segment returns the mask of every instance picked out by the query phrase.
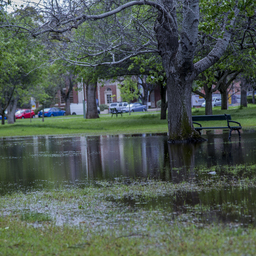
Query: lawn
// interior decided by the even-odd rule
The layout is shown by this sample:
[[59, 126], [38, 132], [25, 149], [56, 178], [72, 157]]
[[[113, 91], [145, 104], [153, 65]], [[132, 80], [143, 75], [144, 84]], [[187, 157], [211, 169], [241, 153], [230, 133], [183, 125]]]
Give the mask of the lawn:
[[[0, 126], [0, 137], [13, 136], [45, 135], [61, 135], [84, 134], [93, 135], [116, 134], [156, 133], [164, 133], [168, 131], [167, 124], [167, 120], [160, 120], [160, 112], [149, 112], [139, 112], [116, 117], [109, 114], [101, 114], [99, 119], [85, 119], [81, 116], [71, 116], [47, 118], [46, 117], [43, 123], [41, 118], [36, 118], [31, 120], [27, 119], [21, 120], [22, 119], [16, 120], [16, 123], [11, 125], [6, 124]], [[220, 110], [220, 107], [215, 107], [212, 114], [222, 114], [226, 113], [231, 115], [232, 119], [241, 123], [244, 129], [254, 129], [256, 126], [256, 105], [249, 105], [247, 108], [231, 107], [227, 110]], [[204, 108], [191, 110], [193, 115], [199, 115], [204, 114]], [[216, 125], [213, 121], [206, 124], [202, 123], [204, 125]], [[218, 121], [217, 126], [221, 125]]]
[[[82, 188], [67, 188], [19, 193], [10, 194], [0, 197], [0, 255], [91, 255], [95, 256], [102, 255], [203, 255], [255, 255], [256, 247], [256, 230], [251, 226], [244, 227], [238, 223], [232, 223], [225, 225], [218, 223], [205, 224], [198, 221], [202, 213], [202, 206], [196, 205], [186, 214], [179, 213], [175, 218], [172, 212], [166, 211], [162, 206], [151, 208], [142, 207], [144, 203], [162, 196], [174, 195], [178, 191], [194, 192], [210, 189], [209, 185], [203, 184], [183, 183], [175, 184], [158, 181], [135, 182], [128, 185], [120, 182], [98, 182]], [[247, 180], [243, 186], [241, 180], [235, 184], [242, 189], [246, 186], [255, 186], [255, 178], [253, 182]], [[136, 200], [137, 206], [133, 207], [125, 203], [128, 198]], [[221, 188], [228, 185], [225, 181], [210, 185]], [[61, 219], [68, 223], [61, 225]]]
[[17, 119], [15, 124], [9, 125], [7, 124], [0, 126], [0, 137], [11, 136], [45, 135], [62, 135], [64, 134], [68, 135], [77, 134], [100, 135], [108, 134], [139, 133], [158, 133], [167, 132], [167, 120], [160, 120], [160, 112], [150, 112], [144, 113], [123, 114], [123, 116], [113, 117], [109, 114], [101, 114], [99, 119], [85, 119], [81, 116], [71, 116], [57, 117], [45, 118], [43, 123], [41, 118], [36, 118], [31, 120], [27, 119]]
[[[234, 170], [229, 168], [209, 170], [198, 170], [198, 174], [203, 173], [201, 181], [193, 182], [184, 182], [176, 184], [170, 182], [147, 180], [132, 180], [128, 182], [124, 179], [112, 181], [88, 181], [89, 184], [69, 186], [65, 185], [58, 187], [50, 182], [50, 186], [35, 191], [2, 193], [0, 197], [0, 255], [95, 255], [218, 255], [255, 255], [256, 247], [256, 230], [254, 226], [244, 226], [240, 223], [234, 222], [227, 225], [215, 222], [205, 223], [200, 220], [209, 209], [204, 209], [201, 204], [187, 207], [187, 213], [170, 211], [160, 204], [154, 207], [146, 206], [147, 202], [156, 201], [165, 197], [175, 198], [178, 192], [189, 192], [193, 194], [214, 189], [238, 188], [241, 193], [247, 189], [256, 187], [256, 177], [255, 166], [236, 166]], [[160, 120], [160, 112], [149, 112], [145, 113], [133, 113], [111, 118], [110, 114], [101, 114], [99, 119], [91, 120], [84, 119], [80, 116], [73, 116], [50, 118], [45, 118], [45, 122], [38, 118], [30, 120], [17, 120], [14, 125], [0, 125], [0, 136], [61, 135], [85, 134], [92, 135], [108, 134], [149, 133], [167, 132], [167, 120]], [[248, 108], [231, 107], [224, 112], [218, 107], [214, 109], [213, 114], [230, 114], [232, 119], [241, 123], [244, 130], [256, 129], [255, 106], [249, 104]], [[226, 205], [231, 212], [241, 210], [243, 214], [247, 214], [244, 205], [230, 205], [227, 200]], [[204, 109], [192, 109], [193, 115], [199, 115], [204, 114]], [[213, 176], [206, 175], [209, 171], [213, 171], [217, 174]], [[2, 184], [0, 180], [0, 193]], [[173, 207], [170, 201], [169, 207]]]

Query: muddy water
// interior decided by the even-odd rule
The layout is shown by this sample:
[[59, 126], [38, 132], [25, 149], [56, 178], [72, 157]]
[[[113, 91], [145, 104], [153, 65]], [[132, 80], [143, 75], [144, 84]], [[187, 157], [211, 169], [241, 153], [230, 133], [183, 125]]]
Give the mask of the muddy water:
[[[232, 137], [232, 141], [228, 141], [228, 134], [209, 134], [203, 135], [208, 141], [194, 145], [172, 145], [167, 143], [167, 136], [150, 134], [138, 135], [96, 136], [59, 137], [55, 136], [39, 136], [24, 138], [4, 138], [0, 140], [0, 194], [5, 194], [17, 189], [22, 191], [42, 189], [46, 186], [57, 186], [57, 184], [83, 184], [97, 180], [111, 180], [123, 178], [127, 180], [140, 179], [158, 179], [175, 183], [199, 179], [202, 175], [198, 170], [209, 168], [209, 175], [216, 175], [211, 171], [213, 167], [220, 168], [224, 166], [236, 166], [241, 165], [252, 166], [256, 164], [256, 133], [243, 132], [241, 141], [235, 133]], [[229, 187], [221, 190], [213, 189], [207, 191], [186, 193], [181, 191], [174, 196], [161, 198], [141, 203], [135, 200], [121, 200], [121, 204], [128, 204], [134, 207], [159, 207], [172, 212], [174, 215], [193, 213], [197, 220], [209, 222], [216, 220], [226, 222], [254, 223], [256, 214], [256, 192], [254, 188], [241, 189]]]
[[[121, 177], [139, 178], [144, 177], [159, 179], [168, 181], [179, 182], [193, 178], [197, 168], [210, 168], [213, 166], [223, 166], [225, 165], [234, 166], [242, 164], [251, 165], [256, 164], [256, 133], [244, 133], [241, 140], [234, 134], [230, 143], [227, 134], [220, 135], [216, 134], [204, 136], [209, 140], [206, 142], [194, 145], [173, 145], [167, 144], [167, 135], [134, 135], [103, 136], [87, 137], [83, 136], [77, 137], [53, 137], [49, 136], [41, 137], [17, 138], [0, 139], [0, 178], [1, 182], [13, 184], [14, 183], [26, 186], [26, 184], [43, 181], [58, 182], [64, 181], [71, 182], [90, 180], [109, 180]], [[178, 168], [179, 172], [174, 171]]]

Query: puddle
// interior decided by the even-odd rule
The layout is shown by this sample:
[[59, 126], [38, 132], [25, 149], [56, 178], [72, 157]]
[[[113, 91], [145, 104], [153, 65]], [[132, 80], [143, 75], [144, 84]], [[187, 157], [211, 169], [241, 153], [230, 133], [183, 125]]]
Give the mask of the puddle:
[[[173, 145], [168, 143], [166, 134], [158, 134], [102, 136], [82, 136], [72, 137], [50, 136], [39, 136], [23, 138], [5, 138], [0, 140], [0, 195], [10, 194], [16, 191], [28, 193], [43, 191], [50, 189], [85, 188], [94, 184], [94, 188], [101, 187], [100, 181], [114, 182], [119, 181], [128, 187], [135, 181], [139, 183], [149, 180], [164, 181], [173, 184], [180, 184], [184, 182], [211, 185], [211, 189], [192, 191], [179, 191], [154, 198], [132, 197], [128, 195], [119, 199], [108, 197], [101, 207], [117, 207], [121, 211], [125, 208], [127, 213], [137, 211], [150, 211], [154, 209], [174, 218], [192, 218], [194, 222], [209, 223], [216, 221], [226, 223], [238, 223], [242, 225], [255, 224], [255, 188], [251, 186], [245, 187], [238, 184], [240, 179], [254, 180], [256, 172], [256, 133], [244, 132], [240, 141], [236, 134], [232, 135], [232, 141], [228, 142], [228, 133], [218, 134], [207, 134], [203, 135], [208, 141], [196, 145], [188, 144]], [[38, 209], [55, 217], [56, 223], [62, 224], [67, 222], [74, 223], [86, 222], [94, 216], [95, 212], [90, 212], [87, 216], [77, 205], [53, 206], [51, 213], [49, 213], [34, 201], [30, 210], [36, 213]], [[229, 179], [238, 185], [218, 188], [212, 188], [214, 184]], [[63, 210], [63, 214], [56, 214]]]

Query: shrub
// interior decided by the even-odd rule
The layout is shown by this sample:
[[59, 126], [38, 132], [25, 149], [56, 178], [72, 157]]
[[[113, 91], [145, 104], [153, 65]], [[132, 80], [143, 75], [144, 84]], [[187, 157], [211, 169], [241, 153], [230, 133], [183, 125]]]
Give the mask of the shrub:
[[104, 111], [104, 110], [109, 108], [108, 105], [104, 104], [101, 104], [99, 105], [100, 111]]
[[247, 96], [247, 102], [251, 104], [252, 104], [252, 96]]
[[161, 108], [161, 100], [160, 100], [158, 101], [157, 102], [157, 108]]
[[39, 107], [34, 110], [35, 115], [37, 115], [39, 111], [43, 109], [43, 106]]

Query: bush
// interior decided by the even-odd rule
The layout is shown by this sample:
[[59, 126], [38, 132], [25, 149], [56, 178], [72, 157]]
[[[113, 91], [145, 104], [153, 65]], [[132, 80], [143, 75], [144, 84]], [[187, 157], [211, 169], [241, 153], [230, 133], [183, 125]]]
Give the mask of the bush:
[[43, 108], [43, 106], [39, 107], [34, 110], [35, 115], [37, 115], [39, 111], [41, 111]]
[[100, 111], [104, 111], [104, 110], [109, 108], [109, 106], [105, 104], [101, 104], [99, 105]]
[[[252, 96], [247, 96], [247, 103], [253, 104], [252, 103]], [[255, 96], [255, 98], [256, 98], [256, 97]]]
[[160, 100], [158, 101], [157, 102], [157, 108], [161, 108], [161, 100]]

